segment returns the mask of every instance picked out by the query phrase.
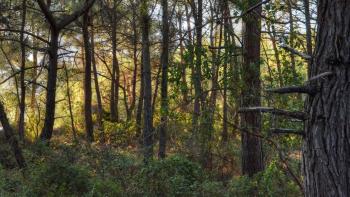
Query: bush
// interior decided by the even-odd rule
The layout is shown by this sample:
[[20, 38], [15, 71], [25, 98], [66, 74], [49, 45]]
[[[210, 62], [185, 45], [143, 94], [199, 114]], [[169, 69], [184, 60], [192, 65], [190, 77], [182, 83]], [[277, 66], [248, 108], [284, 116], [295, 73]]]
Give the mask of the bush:
[[211, 181], [207, 180], [202, 183], [200, 187], [200, 196], [205, 197], [221, 197], [225, 196], [225, 189], [222, 183], [222, 182]]
[[272, 161], [263, 172], [259, 173], [255, 176], [251, 178], [245, 176], [237, 177], [232, 180], [229, 185], [229, 195], [234, 197], [249, 196], [256, 196], [256, 195], [265, 197], [276, 197], [280, 196], [291, 197], [302, 196], [301, 192], [297, 186], [290, 177], [287, 177], [285, 173], [279, 169], [276, 162]]
[[109, 143], [115, 145], [119, 147], [121, 146], [125, 147], [131, 144], [132, 144], [134, 138], [136, 134], [135, 124], [131, 122], [123, 123], [116, 123], [105, 121], [103, 123], [105, 140]]
[[109, 180], [93, 179], [92, 180], [92, 188], [88, 196], [97, 197], [110, 197], [123, 196], [122, 193], [122, 189], [120, 185], [115, 182]]
[[31, 181], [29, 184], [29, 192], [30, 196], [79, 196], [83, 194], [87, 194], [90, 188], [90, 184], [89, 180], [91, 177], [86, 169], [82, 167], [57, 159], [37, 166], [32, 172], [31, 177]]
[[136, 177], [138, 181], [136, 188], [140, 189], [135, 193], [142, 194], [145, 196], [197, 196], [199, 187], [203, 177], [202, 175], [202, 171], [199, 165], [192, 162], [182, 157], [174, 156], [163, 160], [150, 162], [148, 165], [141, 169], [140, 173]]

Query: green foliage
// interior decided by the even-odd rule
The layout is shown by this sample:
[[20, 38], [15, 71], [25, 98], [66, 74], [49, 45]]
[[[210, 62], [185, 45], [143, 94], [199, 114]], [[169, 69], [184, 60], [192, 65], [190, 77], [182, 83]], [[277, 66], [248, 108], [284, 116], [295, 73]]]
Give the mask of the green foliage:
[[110, 180], [94, 179], [92, 183], [92, 189], [88, 195], [86, 196], [99, 197], [108, 197], [123, 196], [122, 194], [122, 190], [121, 186], [117, 183]]
[[136, 126], [137, 125], [132, 122], [115, 123], [107, 121], [104, 121], [103, 124], [105, 137], [108, 142], [112, 143], [117, 146], [126, 146], [132, 143], [133, 140], [136, 134], [135, 132], [136, 130]]
[[138, 182], [137, 183], [138, 193], [143, 194], [146, 196], [157, 196], [161, 195], [172, 196], [196, 196], [201, 181], [203, 177], [203, 172], [198, 164], [192, 162], [182, 157], [177, 156], [173, 156], [168, 158], [164, 160], [156, 161], [151, 162], [143, 168], [141, 170], [137, 177]]
[[82, 194], [87, 194], [90, 188], [90, 184], [89, 180], [91, 177], [86, 169], [80, 166], [65, 162], [57, 159], [47, 163], [44, 163], [35, 167], [31, 175], [31, 181], [29, 184], [29, 194], [36, 196], [76, 196]]
[[282, 170], [278, 168], [277, 162], [271, 162], [271, 164], [262, 172], [251, 178], [246, 176], [236, 177], [232, 179], [229, 185], [229, 195], [234, 197], [247, 196], [255, 196], [253, 195], [268, 197], [279, 197], [277, 196], [294, 197], [301, 196], [301, 192], [297, 186]]
[[225, 196], [226, 191], [224, 186], [222, 182], [213, 181], [205, 180], [200, 186], [200, 196], [207, 197], [220, 197]]

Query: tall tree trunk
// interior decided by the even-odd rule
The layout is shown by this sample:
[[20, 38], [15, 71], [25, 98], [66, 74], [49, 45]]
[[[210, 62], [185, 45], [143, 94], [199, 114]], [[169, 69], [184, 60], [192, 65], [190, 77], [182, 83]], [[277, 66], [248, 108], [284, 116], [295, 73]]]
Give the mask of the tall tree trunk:
[[[289, 24], [290, 34], [289, 45], [293, 48], [294, 48], [295, 42], [294, 24], [293, 9], [292, 4], [292, 0], [287, 0], [287, 4], [289, 16]], [[291, 67], [293, 74], [294, 80], [297, 81], [298, 77], [297, 71], [296, 70], [296, 66], [295, 55], [292, 53], [290, 53], [291, 63]]]
[[[243, 107], [261, 106], [261, 100], [260, 67], [260, 52], [261, 26], [260, 15], [262, 10], [261, 5], [255, 10], [257, 14], [248, 14], [244, 20], [243, 45], [243, 60], [242, 79], [243, 83], [242, 98], [241, 102]], [[245, 175], [252, 176], [263, 169], [263, 163], [262, 146], [260, 138], [251, 135], [247, 132], [241, 132], [242, 138], [242, 173]], [[261, 133], [261, 117], [260, 113], [244, 113], [241, 118], [241, 126], [254, 133]], [[251, 7], [259, 3], [259, 0], [250, 0], [248, 7]]]
[[115, 14], [113, 14], [111, 35], [112, 41], [112, 73], [111, 88], [110, 105], [111, 121], [113, 122], [117, 122], [119, 117], [118, 116], [118, 109], [119, 91], [119, 75], [118, 71], [120, 70], [116, 67], [118, 67], [117, 56], [117, 47], [116, 28], [117, 25], [116, 22]]
[[[182, 82], [181, 87], [183, 104], [184, 106], [188, 104], [189, 101], [188, 94], [187, 77], [186, 72], [187, 62], [184, 61], [184, 49], [185, 51], [184, 44], [183, 29], [182, 24], [183, 26], [182, 19], [182, 14], [179, 14], [178, 19], [179, 27], [178, 25], [179, 30], [180, 44], [180, 55], [181, 61], [180, 59], [181, 68]], [[189, 34], [191, 33], [189, 32], [188, 32]]]
[[92, 113], [91, 109], [92, 99], [91, 78], [92, 51], [91, 49], [89, 31], [89, 24], [91, 19], [88, 12], [86, 12], [83, 16], [83, 38], [84, 42], [85, 58], [85, 63], [84, 84], [84, 105], [85, 123], [85, 127], [87, 138], [89, 142], [93, 142], [94, 141], [93, 130]]
[[161, 58], [162, 70], [161, 93], [161, 121], [160, 125], [159, 142], [159, 152], [158, 154], [160, 158], [165, 158], [166, 154], [166, 136], [167, 132], [168, 116], [168, 74], [169, 52], [169, 25], [168, 8], [168, 4], [167, 0], [162, 0], [163, 17], [162, 18], [163, 27], [162, 34], [163, 38], [162, 45], [162, 53]]
[[48, 51], [49, 55], [48, 77], [47, 82], [46, 103], [45, 107], [46, 113], [45, 115], [44, 126], [40, 135], [41, 140], [45, 141], [49, 141], [51, 139], [54, 125], [55, 115], [55, 107], [57, 75], [58, 56], [59, 40], [59, 35], [60, 31], [79, 17], [89, 10], [95, 1], [96, 0], [87, 0], [86, 4], [71, 14], [72, 15], [65, 16], [60, 20], [56, 20], [51, 11], [50, 10], [50, 0], [47, 5], [43, 0], [36, 0], [38, 4], [50, 26], [51, 35], [50, 36], [50, 46]]
[[96, 93], [97, 106], [98, 108], [97, 119], [99, 130], [103, 130], [103, 125], [102, 121], [103, 115], [103, 110], [102, 101], [99, 83], [98, 78], [98, 74], [96, 61], [95, 56], [95, 44], [94, 35], [93, 24], [93, 20], [91, 20], [91, 53], [93, 72], [95, 89]]
[[284, 86], [284, 84], [282, 70], [282, 66], [280, 58], [279, 51], [277, 46], [277, 42], [276, 37], [277, 37], [275, 28], [274, 24], [269, 25], [268, 23], [269, 35], [271, 40], [274, 53], [276, 64], [278, 75], [279, 86], [282, 87]]
[[46, 111], [44, 123], [44, 126], [40, 135], [40, 138], [45, 141], [49, 141], [51, 139], [52, 135], [55, 117], [55, 110], [56, 104], [55, 106], [56, 90], [57, 77], [58, 51], [58, 45], [59, 33], [56, 29], [52, 28], [51, 31], [49, 55], [49, 59], [48, 78], [47, 82], [46, 103]]
[[136, 132], [136, 138], [139, 140], [140, 144], [144, 144], [142, 143], [143, 139], [141, 138], [142, 122], [142, 112], [143, 108], [144, 92], [143, 67], [143, 62], [140, 67], [140, 87], [139, 91], [140, 91], [138, 100], [138, 104], [136, 114], [136, 125], [137, 123]]
[[[306, 35], [307, 53], [308, 55], [312, 56], [313, 54], [312, 40], [311, 27], [311, 23], [310, 8], [310, 4], [309, 0], [304, 0], [305, 17]], [[308, 77], [310, 77], [310, 69], [312, 62], [312, 60], [308, 60]]]
[[148, 11], [148, 0], [143, 0], [141, 6], [142, 28], [142, 57], [143, 69], [144, 91], [144, 126], [143, 130], [144, 154], [144, 159], [146, 163], [152, 159], [153, 155], [153, 126], [152, 103], [152, 79], [151, 74], [150, 51], [150, 43], [149, 39], [150, 25], [150, 17]]
[[[31, 94], [31, 102], [30, 104], [32, 112], [35, 113], [36, 102], [36, 98], [37, 82], [38, 69], [37, 68], [33, 68], [32, 71], [32, 81], [33, 79]], [[33, 66], [36, 67], [38, 66], [38, 54], [37, 50], [33, 50], [32, 52], [33, 56]], [[33, 42], [33, 46], [36, 47], [37, 47], [36, 41], [34, 38]]]
[[20, 115], [18, 124], [18, 128], [19, 136], [21, 141], [24, 142], [25, 122], [25, 96], [26, 92], [25, 81], [25, 76], [26, 56], [26, 50], [24, 37], [24, 33], [26, 21], [26, 11], [27, 7], [26, 4], [26, 0], [22, 0], [22, 17], [21, 32], [20, 36], [21, 46], [21, 64], [20, 83], [21, 90], [20, 103]]
[[318, 0], [318, 20], [317, 18], [318, 29], [317, 38], [313, 62], [310, 71], [313, 77], [325, 72], [331, 72], [334, 74], [327, 77], [319, 78], [313, 81], [313, 85], [317, 85], [321, 88], [318, 93], [310, 97], [306, 103], [309, 118], [306, 122], [305, 127], [305, 137], [303, 149], [303, 168], [305, 184], [305, 196], [336, 196], [343, 197], [350, 196], [350, 162], [349, 158], [350, 152], [350, 104], [349, 100], [350, 92], [350, 88], [349, 84], [350, 80], [349, 64], [350, 60], [350, 37], [348, 36], [350, 33], [350, 0], [339, 1], [325, 0]]
[[224, 20], [224, 44], [225, 52], [224, 56], [225, 56], [223, 64], [223, 80], [222, 78], [223, 84], [223, 109], [222, 136], [222, 142], [224, 145], [227, 144], [228, 140], [228, 106], [227, 99], [228, 79], [228, 70], [227, 70], [230, 51], [229, 46], [230, 48], [230, 43], [228, 31], [229, 31], [228, 26], [229, 25], [228, 20], [229, 11], [228, 2], [227, 0], [223, 0], [222, 3], [222, 9]]
[[202, 89], [201, 85], [202, 77], [201, 67], [202, 61], [202, 31], [203, 9], [203, 2], [202, 0], [198, 0], [198, 4], [196, 8], [194, 1], [192, 1], [192, 11], [195, 19], [196, 39], [196, 48], [195, 46], [196, 61], [194, 69], [193, 81], [194, 85], [195, 93], [194, 107], [192, 125], [193, 123], [193, 131], [195, 136], [198, 135], [198, 130], [199, 119], [201, 112], [201, 103], [203, 95], [202, 94]]
[[137, 79], [138, 61], [137, 54], [138, 50], [137, 46], [138, 42], [138, 36], [136, 18], [137, 18], [136, 13], [136, 7], [133, 3], [134, 7], [133, 12], [132, 26], [133, 32], [133, 60], [134, 66], [132, 82], [132, 101], [130, 107], [130, 111], [133, 112], [136, 104], [136, 93]]
[[15, 136], [14, 132], [8, 120], [3, 104], [0, 101], [0, 121], [3, 127], [5, 136], [14, 153], [15, 157], [16, 160], [18, 165], [21, 169], [26, 167], [26, 164], [17, 140]]
[[76, 129], [74, 123], [74, 119], [72, 107], [71, 96], [70, 86], [69, 82], [69, 78], [68, 69], [64, 61], [64, 68], [66, 80], [66, 91], [68, 99], [68, 106], [70, 117], [71, 128], [72, 128], [73, 139], [76, 143], [77, 139], [77, 134]]

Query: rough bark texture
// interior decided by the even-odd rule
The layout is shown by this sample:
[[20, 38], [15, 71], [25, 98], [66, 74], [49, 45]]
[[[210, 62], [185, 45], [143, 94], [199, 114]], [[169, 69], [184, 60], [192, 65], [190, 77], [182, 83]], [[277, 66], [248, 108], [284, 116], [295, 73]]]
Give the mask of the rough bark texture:
[[133, 40], [133, 60], [134, 66], [132, 82], [132, 102], [130, 106], [130, 109], [131, 113], [133, 112], [136, 104], [136, 95], [137, 79], [138, 71], [137, 73], [138, 67], [138, 55], [137, 57], [138, 49], [138, 32], [137, 25], [136, 4], [135, 6], [133, 2], [133, 16], [132, 20]]
[[[243, 83], [242, 100], [242, 107], [261, 106], [261, 101], [260, 67], [260, 51], [261, 23], [260, 18], [253, 14], [248, 14], [244, 19], [243, 48], [243, 58], [242, 79]], [[246, 132], [242, 132], [242, 173], [245, 175], [251, 176], [262, 170], [263, 170], [263, 161], [261, 141], [257, 136], [250, 135]], [[255, 133], [260, 133], [261, 127], [261, 117], [260, 113], [248, 113], [243, 114], [241, 118], [241, 125], [246, 128]], [[250, 0], [248, 8], [255, 5], [260, 1], [256, 0]], [[261, 13], [261, 6], [255, 10], [257, 14]]]
[[149, 39], [150, 23], [150, 17], [148, 13], [148, 5], [147, 0], [143, 0], [141, 8], [142, 14], [142, 59], [143, 69], [144, 91], [144, 124], [143, 133], [144, 155], [144, 159], [146, 163], [153, 158], [153, 127], [152, 104], [152, 81], [151, 74], [150, 51], [150, 43]]
[[140, 145], [144, 144], [142, 142], [141, 134], [142, 126], [142, 113], [143, 107], [144, 89], [143, 71], [143, 64], [141, 64], [140, 67], [140, 87], [139, 91], [140, 91], [138, 100], [138, 104], [136, 114], [136, 125], [137, 123], [136, 132], [136, 136], [140, 143]]
[[26, 0], [22, 0], [22, 16], [21, 32], [20, 36], [21, 46], [21, 65], [20, 84], [21, 89], [20, 102], [20, 115], [18, 124], [18, 128], [19, 136], [21, 141], [24, 142], [25, 122], [25, 97], [26, 93], [25, 78], [26, 55], [26, 49], [24, 37], [24, 33], [26, 21], [26, 11], [27, 7], [26, 4]]
[[198, 0], [197, 7], [196, 6], [194, 2], [191, 3], [192, 11], [195, 20], [196, 38], [196, 45], [195, 50], [196, 60], [194, 68], [193, 80], [195, 93], [194, 105], [193, 116], [192, 125], [193, 123], [193, 129], [194, 135], [197, 135], [198, 133], [199, 118], [201, 113], [201, 105], [202, 89], [201, 85], [202, 75], [201, 67], [202, 61], [202, 31], [203, 9], [203, 4], [202, 0]]
[[86, 135], [89, 142], [93, 142], [94, 141], [93, 130], [92, 113], [91, 109], [92, 99], [91, 78], [92, 55], [89, 32], [89, 25], [90, 17], [88, 12], [84, 14], [83, 19], [83, 38], [84, 42], [85, 58], [85, 63], [84, 84], [84, 107], [85, 121], [85, 125]]
[[320, 197], [325, 196], [339, 196], [343, 197], [350, 196], [350, 162], [349, 158], [350, 154], [350, 88], [349, 84], [350, 78], [350, 11], [350, 0], [318, 0], [318, 31], [315, 52], [315, 56], [310, 71], [311, 76], [315, 76], [330, 70], [334, 75], [317, 79], [312, 82], [317, 83], [321, 88], [319, 92], [314, 96], [309, 98], [307, 102], [307, 111], [310, 117], [305, 126], [306, 132], [303, 153], [303, 168], [305, 184], [305, 192], [306, 196], [316, 196]]
[[168, 115], [168, 74], [169, 52], [169, 29], [168, 8], [168, 4], [167, 0], [162, 0], [162, 4], [163, 14], [162, 19], [163, 27], [162, 34], [163, 32], [162, 54], [161, 58], [162, 70], [161, 93], [161, 120], [159, 138], [159, 152], [158, 154], [160, 158], [165, 158], [166, 154], [166, 135], [167, 131]]
[[45, 106], [46, 110], [44, 125], [43, 129], [40, 135], [40, 138], [45, 141], [51, 139], [53, 130], [54, 123], [55, 109], [56, 88], [57, 78], [57, 67], [58, 55], [57, 57], [58, 51], [58, 41], [59, 35], [58, 31], [54, 30], [51, 30], [51, 35], [49, 55], [48, 79], [47, 82], [46, 104]]

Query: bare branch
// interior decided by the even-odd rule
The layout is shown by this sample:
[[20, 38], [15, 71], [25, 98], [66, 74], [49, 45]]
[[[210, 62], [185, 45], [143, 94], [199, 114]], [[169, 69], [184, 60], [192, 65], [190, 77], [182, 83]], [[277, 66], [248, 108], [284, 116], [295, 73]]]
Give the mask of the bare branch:
[[275, 134], [291, 134], [304, 136], [304, 134], [305, 136], [304, 131], [289, 129], [277, 128], [272, 128], [270, 131]]
[[8, 31], [8, 32], [23, 33], [39, 40], [43, 42], [48, 44], [50, 42], [45, 39], [30, 32], [18, 30], [12, 29], [0, 29], [0, 33], [1, 31], [5, 32]]
[[327, 71], [329, 72], [325, 72], [317, 75], [309, 79], [307, 82], [312, 82], [310, 81], [316, 80], [323, 77], [329, 76], [335, 74], [333, 72]]
[[309, 86], [311, 85], [307, 85], [305, 86], [293, 86], [285, 87], [274, 89], [267, 89], [266, 91], [268, 92], [280, 94], [297, 93], [305, 93], [311, 95], [313, 95], [317, 93], [318, 91], [317, 87]]
[[281, 45], [280, 43], [280, 47], [292, 53], [301, 57], [306, 60], [311, 60], [312, 58], [313, 57], [309, 55], [301, 52], [291, 47], [286, 44], [282, 43]]
[[[20, 71], [15, 72], [8, 77], [4, 80], [0, 82], [0, 86], [1, 85], [8, 81], [9, 80], [22, 72], [25, 72], [22, 70], [18, 70]], [[27, 67], [23, 70], [27, 70], [42, 67], [40, 66], [34, 66], [30, 67]]]
[[247, 108], [243, 108], [239, 109], [238, 113], [251, 113], [249, 112], [258, 113], [269, 113], [277, 115], [289, 117], [301, 120], [306, 120], [308, 119], [308, 115], [304, 112], [294, 111], [289, 111], [277, 109], [269, 107], [249, 107]]

